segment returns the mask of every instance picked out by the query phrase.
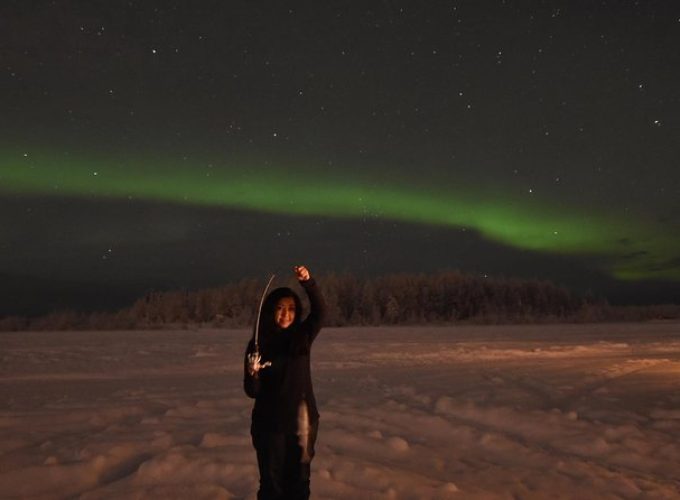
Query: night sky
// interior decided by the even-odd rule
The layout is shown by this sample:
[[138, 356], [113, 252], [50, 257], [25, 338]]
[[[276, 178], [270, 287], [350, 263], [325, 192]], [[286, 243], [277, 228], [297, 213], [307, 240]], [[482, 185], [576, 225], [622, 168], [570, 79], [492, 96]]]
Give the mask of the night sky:
[[121, 307], [149, 289], [196, 288], [288, 270], [301, 262], [317, 273], [352, 272], [360, 275], [457, 269], [481, 275], [548, 279], [580, 291], [590, 290], [621, 303], [679, 302], [680, 294], [680, 7], [673, 1], [264, 2], [256, 1], [50, 1], [3, 0], [0, 9], [0, 250], [0, 314], [35, 314], [61, 307], [88, 309]]

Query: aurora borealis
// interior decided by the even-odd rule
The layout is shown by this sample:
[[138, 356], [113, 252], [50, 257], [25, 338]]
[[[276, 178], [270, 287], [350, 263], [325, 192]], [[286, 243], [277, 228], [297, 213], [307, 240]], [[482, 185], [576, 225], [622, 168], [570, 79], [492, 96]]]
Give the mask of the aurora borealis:
[[[483, 6], [457, 2], [436, 2], [424, 6], [395, 1], [368, 6], [341, 4], [295, 9], [238, 3], [120, 2], [99, 8], [44, 2], [37, 12], [11, 1], [1, 11], [10, 42], [5, 51], [0, 187], [3, 275], [93, 282], [103, 290], [117, 283], [138, 290], [168, 285], [159, 276], [173, 276], [172, 285], [199, 286], [265, 272], [274, 255], [310, 260], [322, 271], [409, 272], [448, 268], [559, 280], [581, 288], [610, 293], [620, 284], [630, 291], [640, 284], [640, 302], [655, 282], [663, 283], [670, 301], [680, 281], [680, 175], [675, 167], [679, 154], [680, 63], [674, 43], [680, 41], [680, 23], [660, 1], [638, 6], [508, 5], [500, 0]], [[221, 218], [230, 221], [228, 230], [207, 231]], [[150, 265], [148, 255], [168, 255], [167, 259]], [[436, 232], [437, 248], [421, 249]], [[228, 265], [236, 257], [248, 265]]]
[[[532, 202], [494, 196], [492, 202], [468, 188], [426, 193], [398, 186], [353, 183], [334, 179], [314, 178], [313, 182], [284, 169], [261, 174], [256, 167], [235, 169], [209, 167], [204, 175], [196, 175], [197, 168], [165, 165], [162, 169], [114, 164], [109, 165], [70, 158], [63, 164], [55, 163], [54, 156], [37, 159], [15, 155], [13, 160], [7, 160], [0, 171], [4, 189], [23, 193], [72, 197], [96, 196], [114, 199], [135, 199], [182, 204], [204, 205], [292, 215], [358, 218], [388, 218], [407, 222], [473, 228], [491, 240], [523, 249], [555, 253], [600, 255], [611, 260], [609, 272], [622, 279], [661, 277], [680, 279], [680, 266], [659, 268], [676, 248], [677, 238], [673, 235], [664, 235], [661, 228], [650, 228], [637, 221], [572, 209], [557, 211], [547, 202]], [[631, 234], [642, 240], [645, 248], [623, 243]], [[294, 199], [288, 195], [295, 191]]]

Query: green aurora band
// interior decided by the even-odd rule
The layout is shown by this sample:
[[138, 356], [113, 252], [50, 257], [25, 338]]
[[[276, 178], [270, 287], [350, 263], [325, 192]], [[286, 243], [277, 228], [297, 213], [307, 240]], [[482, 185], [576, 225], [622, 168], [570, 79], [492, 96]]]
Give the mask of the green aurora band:
[[270, 213], [371, 219], [382, 218], [412, 223], [471, 228], [489, 240], [517, 248], [554, 254], [582, 256], [592, 259], [602, 270], [619, 279], [630, 280], [653, 279], [680, 281], [679, 241], [657, 223], [594, 213], [583, 209], [557, 209], [552, 205], [533, 196], [526, 199], [464, 186], [449, 188], [419, 188], [389, 185], [381, 179], [369, 182], [341, 177], [321, 176], [297, 169], [211, 167], [206, 163], [162, 162], [157, 158], [133, 163], [113, 160], [106, 162], [60, 156], [6, 154], [0, 160], [0, 192], [61, 197], [131, 199], [243, 209]]

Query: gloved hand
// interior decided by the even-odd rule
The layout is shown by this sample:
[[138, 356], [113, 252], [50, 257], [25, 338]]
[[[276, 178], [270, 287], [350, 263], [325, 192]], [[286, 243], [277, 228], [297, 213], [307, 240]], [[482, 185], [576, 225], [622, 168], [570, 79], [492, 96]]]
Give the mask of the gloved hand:
[[266, 367], [271, 366], [271, 362], [268, 361], [264, 363], [261, 363], [261, 357], [257, 351], [248, 355], [247, 360], [248, 358], [248, 371], [251, 376], [255, 376], [259, 371], [261, 369]]

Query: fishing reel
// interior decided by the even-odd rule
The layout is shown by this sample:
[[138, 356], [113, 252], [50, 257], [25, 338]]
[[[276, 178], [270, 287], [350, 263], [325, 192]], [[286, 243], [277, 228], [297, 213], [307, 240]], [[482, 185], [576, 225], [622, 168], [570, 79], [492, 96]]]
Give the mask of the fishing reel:
[[248, 369], [250, 374], [253, 375], [257, 373], [262, 369], [271, 366], [272, 362], [268, 361], [261, 363], [261, 356], [258, 351], [255, 351], [247, 356], [248, 364]]

